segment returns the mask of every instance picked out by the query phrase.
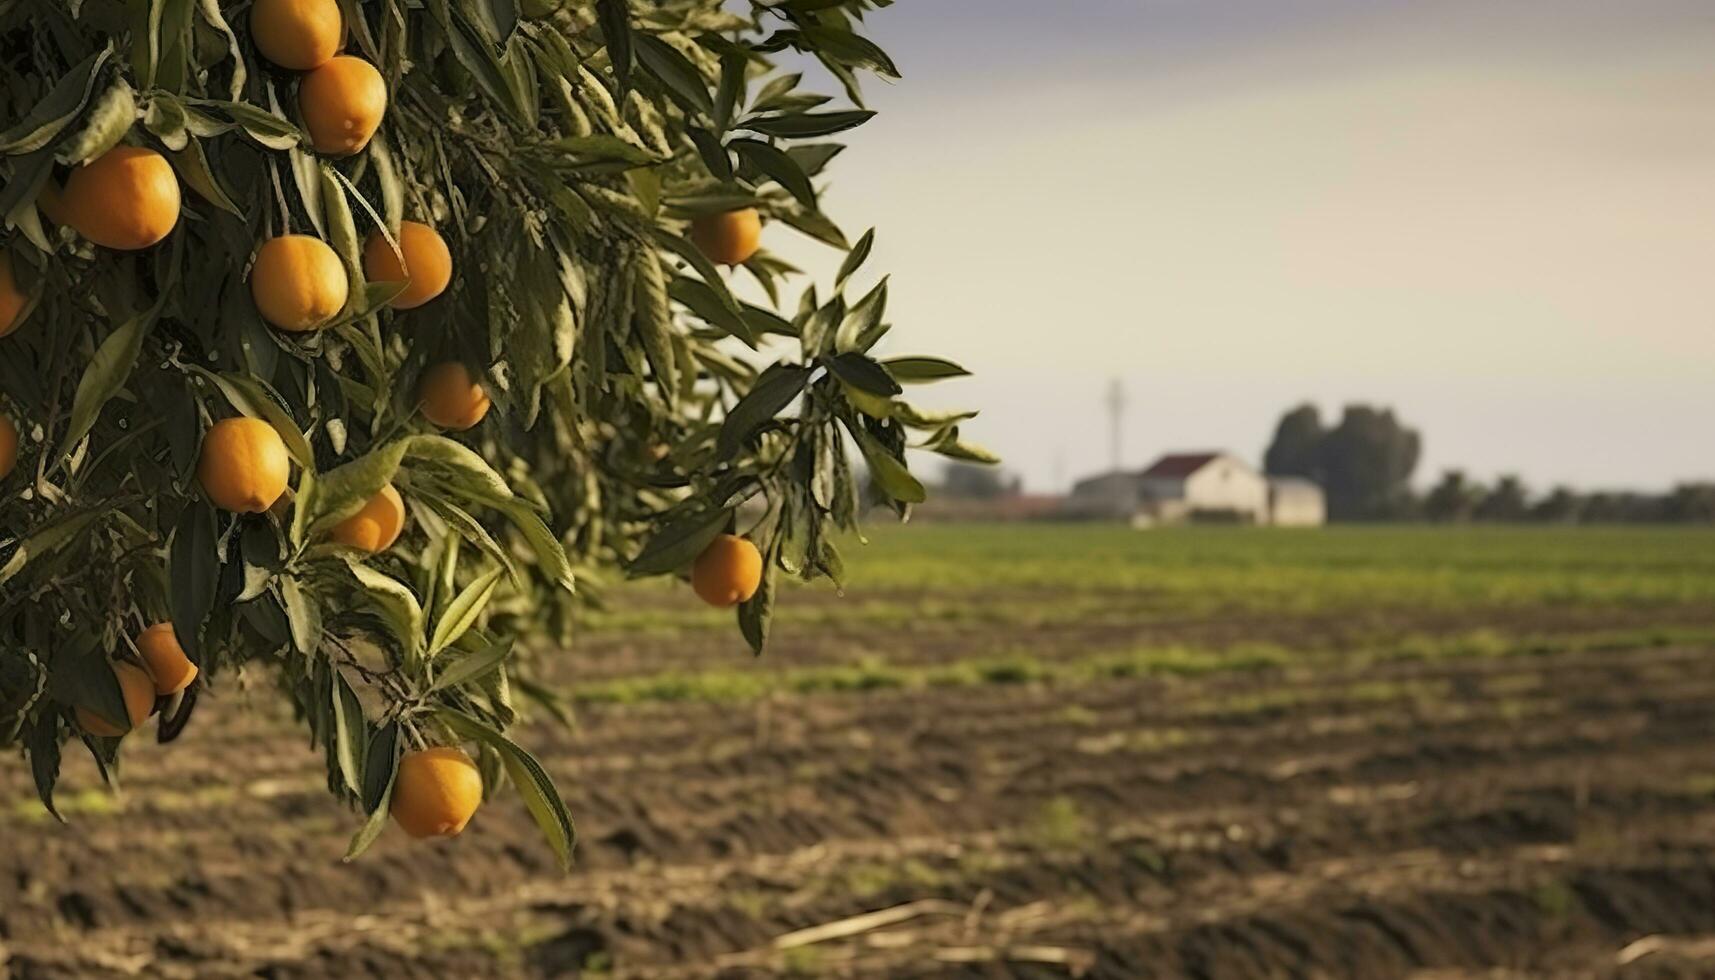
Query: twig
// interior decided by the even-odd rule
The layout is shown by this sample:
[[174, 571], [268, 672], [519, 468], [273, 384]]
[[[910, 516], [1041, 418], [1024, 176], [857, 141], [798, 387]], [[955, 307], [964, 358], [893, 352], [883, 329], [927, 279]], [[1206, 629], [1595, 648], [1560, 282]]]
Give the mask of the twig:
[[960, 915], [966, 912], [965, 906], [943, 900], [927, 899], [851, 917], [799, 930], [777, 937], [771, 945], [777, 950], [786, 950], [834, 939], [846, 938], [929, 914]]

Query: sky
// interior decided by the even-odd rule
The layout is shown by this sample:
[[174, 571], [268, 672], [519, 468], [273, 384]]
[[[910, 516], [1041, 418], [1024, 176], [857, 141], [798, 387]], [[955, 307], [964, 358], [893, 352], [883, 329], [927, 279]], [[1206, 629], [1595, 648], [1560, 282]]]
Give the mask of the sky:
[[[1332, 417], [1352, 401], [1391, 406], [1425, 438], [1419, 485], [1456, 466], [1482, 479], [1515, 472], [1532, 485], [1654, 489], [1715, 474], [1715, 2], [1688, 0], [905, 0], [872, 15], [866, 29], [898, 62], [904, 80], [866, 85], [877, 119], [850, 135], [823, 205], [848, 230], [878, 227], [870, 274], [890, 273], [891, 334], [877, 353], [950, 355], [976, 377], [908, 393], [927, 407], [980, 408], [964, 435], [997, 451], [1033, 492], [1052, 492], [1110, 465], [1106, 388], [1117, 378], [1125, 388], [1121, 464], [1137, 468], [1170, 449], [1229, 449], [1258, 461], [1281, 412], [1308, 399]], [[765, 243], [827, 280], [840, 256], [780, 227]]]

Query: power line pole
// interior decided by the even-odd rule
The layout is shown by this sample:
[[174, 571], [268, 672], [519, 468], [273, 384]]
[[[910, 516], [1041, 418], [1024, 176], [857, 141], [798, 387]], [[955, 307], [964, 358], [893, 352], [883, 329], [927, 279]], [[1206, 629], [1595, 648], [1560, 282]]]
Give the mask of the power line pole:
[[1122, 425], [1125, 406], [1125, 395], [1123, 385], [1120, 379], [1116, 378], [1111, 381], [1106, 401], [1110, 417], [1110, 442], [1111, 470], [1117, 472], [1121, 470], [1122, 452]]

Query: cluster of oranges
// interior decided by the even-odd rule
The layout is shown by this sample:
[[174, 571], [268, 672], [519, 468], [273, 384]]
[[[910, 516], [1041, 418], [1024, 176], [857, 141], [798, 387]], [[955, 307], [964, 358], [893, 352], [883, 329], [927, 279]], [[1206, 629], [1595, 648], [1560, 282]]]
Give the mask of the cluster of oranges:
[[[324, 156], [345, 157], [363, 150], [377, 131], [387, 108], [387, 88], [379, 71], [363, 59], [339, 53], [344, 26], [338, 0], [255, 0], [250, 13], [251, 36], [262, 55], [280, 68], [303, 73], [298, 86], [298, 107], [312, 148]], [[48, 218], [104, 248], [131, 251], [155, 246], [177, 226], [181, 210], [180, 187], [172, 166], [161, 154], [143, 146], [119, 145], [74, 170], [61, 190], [50, 182], [38, 200]], [[313, 236], [285, 233], [260, 244], [249, 273], [250, 293], [262, 318], [277, 330], [294, 333], [318, 331], [335, 322], [348, 305], [350, 286], [345, 264], [329, 244]], [[234, 513], [260, 513], [275, 507], [287, 490], [291, 462], [282, 438], [267, 422], [238, 416], [217, 422], [207, 431], [198, 456], [197, 479], [211, 504]], [[407, 753], [400, 762], [391, 799], [391, 815], [412, 837], [453, 836], [461, 832], [483, 798], [481, 773], [469, 755], [457, 747], [434, 747]], [[82, 705], [74, 710], [80, 728], [94, 736], [121, 738], [156, 710], [158, 699], [184, 691], [198, 675], [170, 623], [157, 623], [134, 638], [139, 662], [119, 661], [113, 668], [127, 716], [113, 719]], [[452, 257], [446, 241], [431, 225], [405, 220], [395, 241], [379, 231], [369, 235], [360, 255], [363, 274], [371, 282], [404, 284], [388, 304], [396, 310], [415, 309], [442, 295], [452, 281]], [[760, 586], [764, 564], [758, 548], [746, 538], [724, 533], [711, 542], [693, 563], [690, 579], [694, 593], [713, 606], [729, 608], [750, 599]], [[426, 420], [443, 429], [462, 431], [477, 426], [491, 407], [485, 388], [463, 363], [450, 360], [427, 369], [420, 380], [419, 407]], [[710, 261], [731, 266], [745, 263], [758, 251], [762, 220], [754, 207], [693, 218], [688, 235]], [[398, 491], [389, 484], [327, 534], [330, 541], [366, 553], [388, 550], [403, 531], [406, 508]], [[0, 338], [18, 328], [30, 302], [0, 249]], [[0, 480], [16, 465], [19, 434], [12, 420], [0, 413]]]

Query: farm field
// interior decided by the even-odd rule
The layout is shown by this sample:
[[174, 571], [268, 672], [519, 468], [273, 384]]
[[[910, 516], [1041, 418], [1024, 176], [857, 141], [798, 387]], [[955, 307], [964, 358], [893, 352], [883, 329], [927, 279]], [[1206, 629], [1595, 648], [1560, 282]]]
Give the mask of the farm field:
[[1134, 533], [1104, 526], [878, 528], [868, 546], [847, 545], [848, 594], [821, 585], [783, 591], [769, 655], [753, 661], [727, 617], [699, 605], [682, 584], [613, 585], [577, 650], [554, 661], [578, 725], [530, 724], [516, 734], [551, 770], [579, 824], [578, 864], [563, 876], [513, 795], [485, 807], [460, 839], [424, 845], [391, 830], [355, 865], [338, 860], [358, 820], [327, 797], [321, 760], [273, 700], [245, 693], [271, 683], [262, 672], [210, 692], [185, 736], [168, 747], [132, 739], [118, 796], [104, 790], [86, 757], [69, 753], [59, 799], [80, 833], [64, 832], [36, 803], [26, 766], [0, 767], [0, 977], [774, 977], [1694, 976], [1715, 974], [1715, 530], [1341, 528], [1306, 532], [1216, 528]]

